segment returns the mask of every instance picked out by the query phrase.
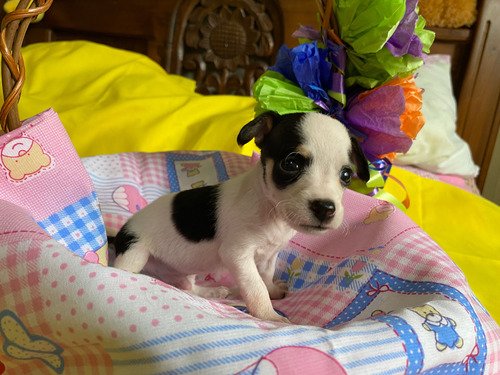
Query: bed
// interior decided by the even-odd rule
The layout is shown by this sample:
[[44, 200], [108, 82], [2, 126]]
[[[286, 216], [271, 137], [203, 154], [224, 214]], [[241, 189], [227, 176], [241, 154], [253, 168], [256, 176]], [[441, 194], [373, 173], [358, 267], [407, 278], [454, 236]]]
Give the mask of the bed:
[[[498, 59], [498, 2], [490, 0], [479, 1], [477, 20], [471, 28], [429, 27], [437, 34], [426, 62], [418, 71], [417, 85], [424, 88], [422, 109], [427, 121], [407, 154], [396, 157], [382, 191], [392, 194], [388, 202], [349, 190], [345, 194], [346, 218], [342, 231], [319, 237], [297, 235], [279, 254], [275, 276], [288, 282], [291, 292], [282, 300], [273, 301], [274, 308], [292, 321], [291, 326], [252, 319], [241, 300], [207, 300], [186, 294], [149, 275], [135, 275], [113, 268], [105, 237], [114, 235], [132, 214], [162, 194], [223, 181], [244, 172], [259, 160], [255, 144], [239, 148], [235, 141], [239, 129], [255, 116], [256, 98], [251, 96], [254, 84], [275, 62], [280, 47], [300, 44], [292, 34], [301, 25], [317, 26], [317, 7], [314, 1], [171, 1], [55, 0], [40, 22], [29, 25], [22, 53], [27, 76], [18, 106], [19, 116], [34, 128], [43, 117], [62, 122], [76, 151], [67, 149], [48, 152], [56, 161], [38, 170], [49, 172], [68, 158], [68, 163], [81, 165], [73, 175], [51, 180], [43, 194], [56, 201], [84, 184], [95, 201], [58, 217], [61, 225], [74, 213], [96, 216], [88, 227], [95, 225], [102, 233], [92, 236], [97, 251], [83, 251], [81, 245], [50, 233], [57, 224], [32, 212], [26, 189], [43, 172], [14, 183], [4, 160], [2, 172], [21, 192], [13, 199], [6, 189], [0, 189], [0, 343], [0, 374], [43, 373], [332, 373], [337, 374], [443, 373], [500, 373], [500, 310], [497, 300], [500, 263], [499, 206], [481, 197], [499, 126], [497, 107], [500, 78], [494, 67]], [[36, 133], [30, 140], [47, 148], [65, 135]], [[226, 275], [208, 274], [198, 282], [232, 286]], [[25, 137], [22, 129], [2, 136]], [[4, 157], [8, 150], [4, 142], [0, 148]]]

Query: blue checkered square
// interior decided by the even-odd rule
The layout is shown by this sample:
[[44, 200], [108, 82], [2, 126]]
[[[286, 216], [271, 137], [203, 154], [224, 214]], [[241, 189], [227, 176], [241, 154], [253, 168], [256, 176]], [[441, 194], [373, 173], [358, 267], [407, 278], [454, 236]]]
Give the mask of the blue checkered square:
[[87, 251], [95, 251], [101, 248], [106, 242], [106, 237], [105, 228], [98, 204], [96, 192], [92, 192], [91, 196], [83, 198], [69, 206], [43, 220], [38, 223], [47, 233], [60, 243], [75, 253], [83, 257]]
[[325, 262], [319, 262], [316, 260], [302, 256], [299, 256], [299, 253], [291, 249], [285, 249], [278, 254], [278, 269], [276, 277], [282, 280], [287, 281], [291, 289], [295, 290], [304, 288], [316, 283], [321, 276], [329, 269]]
[[275, 277], [279, 279], [287, 282], [291, 290], [297, 290], [311, 287], [317, 285], [325, 286], [334, 284], [342, 288], [346, 288], [358, 290], [376, 269], [375, 265], [370, 263], [368, 258], [364, 257], [348, 258], [336, 264], [318, 259], [311, 258], [291, 248], [285, 248], [278, 254], [277, 267]]

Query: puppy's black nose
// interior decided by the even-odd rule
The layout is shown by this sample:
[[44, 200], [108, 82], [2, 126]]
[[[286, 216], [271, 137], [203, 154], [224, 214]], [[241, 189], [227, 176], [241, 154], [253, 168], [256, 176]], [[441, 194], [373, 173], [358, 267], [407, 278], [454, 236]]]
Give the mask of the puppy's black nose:
[[334, 217], [335, 213], [335, 206], [333, 202], [328, 200], [315, 200], [310, 203], [310, 208], [316, 218], [321, 222], [328, 222]]

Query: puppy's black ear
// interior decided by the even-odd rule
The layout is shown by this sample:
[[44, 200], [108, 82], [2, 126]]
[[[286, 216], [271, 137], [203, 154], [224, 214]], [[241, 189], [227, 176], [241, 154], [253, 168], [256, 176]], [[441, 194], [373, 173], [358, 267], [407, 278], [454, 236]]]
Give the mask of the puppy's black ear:
[[356, 173], [360, 179], [366, 182], [370, 179], [370, 174], [369, 169], [368, 162], [360, 145], [355, 137], [351, 135], [350, 137], [352, 146], [351, 151], [350, 157], [352, 162], [356, 168]]
[[250, 141], [255, 138], [255, 142], [258, 147], [262, 149], [262, 143], [265, 137], [272, 129], [274, 124], [280, 116], [280, 115], [275, 112], [266, 112], [263, 113], [247, 124], [242, 128], [237, 138], [237, 141], [240, 146], [242, 146]]

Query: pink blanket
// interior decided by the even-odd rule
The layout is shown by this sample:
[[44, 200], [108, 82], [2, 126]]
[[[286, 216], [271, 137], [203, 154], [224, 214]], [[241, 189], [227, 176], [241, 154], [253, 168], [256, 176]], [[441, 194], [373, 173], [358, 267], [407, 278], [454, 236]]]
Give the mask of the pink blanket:
[[[391, 374], [495, 374], [500, 372], [500, 329], [472, 293], [463, 274], [437, 244], [406, 216], [391, 205], [347, 190], [344, 199], [346, 214], [342, 229], [316, 238], [298, 234], [279, 254], [275, 276], [288, 282], [291, 291], [284, 300], [273, 301], [275, 309], [289, 318], [294, 325], [275, 324], [255, 319], [246, 313], [244, 304], [238, 300], [207, 300], [186, 294], [149, 276], [134, 274], [88, 262], [66, 249], [42, 230], [24, 209], [5, 201], [0, 203], [0, 374], [97, 373], [178, 374], [268, 373]], [[187, 153], [123, 154], [87, 158], [82, 161], [94, 183], [108, 231], [113, 234], [131, 214], [162, 194], [230, 178], [250, 167], [250, 158], [234, 154], [191, 152]], [[200, 279], [206, 283], [228, 282], [223, 275], [208, 274]]]

